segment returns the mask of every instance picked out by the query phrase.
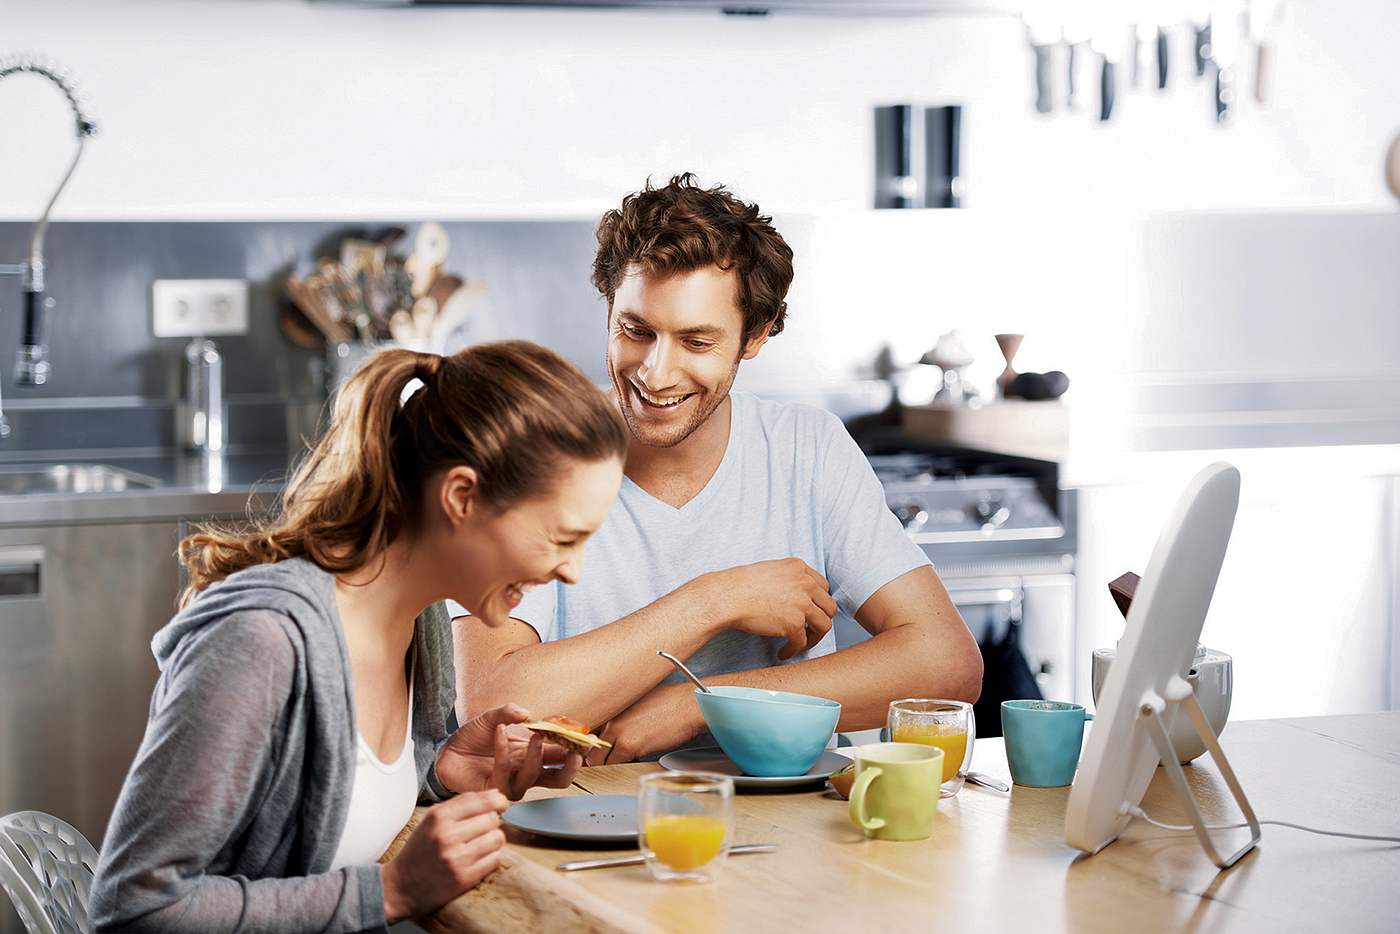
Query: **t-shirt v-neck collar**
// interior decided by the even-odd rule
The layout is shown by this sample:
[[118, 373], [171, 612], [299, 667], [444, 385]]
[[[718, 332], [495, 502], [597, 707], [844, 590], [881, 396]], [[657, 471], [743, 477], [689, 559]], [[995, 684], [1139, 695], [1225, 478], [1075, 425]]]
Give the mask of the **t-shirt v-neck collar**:
[[730, 424], [725, 453], [716, 469], [703, 488], [693, 497], [680, 507], [674, 507], [658, 499], [624, 475], [622, 489], [632, 494], [631, 498], [643, 504], [648, 508], [657, 512], [684, 518], [702, 511], [707, 503], [715, 497], [739, 456], [739, 445], [735, 443], [736, 434], [741, 430], [741, 402], [731, 393], [729, 397]]

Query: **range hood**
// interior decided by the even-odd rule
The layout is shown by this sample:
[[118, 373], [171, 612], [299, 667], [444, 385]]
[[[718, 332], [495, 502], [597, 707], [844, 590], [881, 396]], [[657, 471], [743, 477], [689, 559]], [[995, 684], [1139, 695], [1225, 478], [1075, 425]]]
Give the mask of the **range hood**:
[[1023, 3], [1015, 0], [308, 0], [313, 3], [347, 6], [378, 7], [434, 7], [641, 8], [687, 10], [712, 10], [734, 15], [762, 15], [780, 13], [881, 16], [962, 12], [1019, 13]]

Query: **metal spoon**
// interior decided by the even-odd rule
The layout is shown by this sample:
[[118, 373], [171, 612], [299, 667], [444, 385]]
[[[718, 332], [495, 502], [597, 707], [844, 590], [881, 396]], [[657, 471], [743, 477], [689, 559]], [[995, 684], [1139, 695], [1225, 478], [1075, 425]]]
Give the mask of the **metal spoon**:
[[664, 657], [673, 663], [681, 672], [701, 690], [707, 693], [711, 693], [707, 687], [678, 659], [666, 652], [658, 650], [657, 654]]

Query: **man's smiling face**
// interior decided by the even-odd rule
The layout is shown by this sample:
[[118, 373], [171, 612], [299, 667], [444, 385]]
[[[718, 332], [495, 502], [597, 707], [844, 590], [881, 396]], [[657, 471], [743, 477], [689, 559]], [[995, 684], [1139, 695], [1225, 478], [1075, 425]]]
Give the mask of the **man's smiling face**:
[[616, 289], [609, 313], [608, 368], [619, 405], [634, 439], [643, 444], [667, 449], [681, 443], [703, 425], [727, 397], [741, 360], [755, 356], [765, 339], [763, 335], [743, 344], [743, 317], [736, 301], [737, 273], [711, 266], [656, 279], [634, 271]]

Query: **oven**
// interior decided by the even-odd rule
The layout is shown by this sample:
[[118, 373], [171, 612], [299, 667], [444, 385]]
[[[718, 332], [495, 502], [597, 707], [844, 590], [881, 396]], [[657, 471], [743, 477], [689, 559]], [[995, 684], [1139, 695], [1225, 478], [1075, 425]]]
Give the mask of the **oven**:
[[[910, 442], [896, 450], [866, 453], [885, 490], [887, 504], [929, 557], [988, 662], [983, 700], [979, 702], [979, 736], [1000, 736], [999, 701], [1028, 693], [1006, 686], [993, 669], [1007, 647], [1018, 648], [1042, 697], [1066, 701], [1073, 696], [1074, 666], [1075, 560], [1077, 532], [1075, 492], [1059, 490], [1057, 463]], [[854, 644], [869, 636], [857, 623], [840, 613], [835, 623], [838, 648]], [[865, 741], [868, 737], [852, 734], [851, 742]]]

